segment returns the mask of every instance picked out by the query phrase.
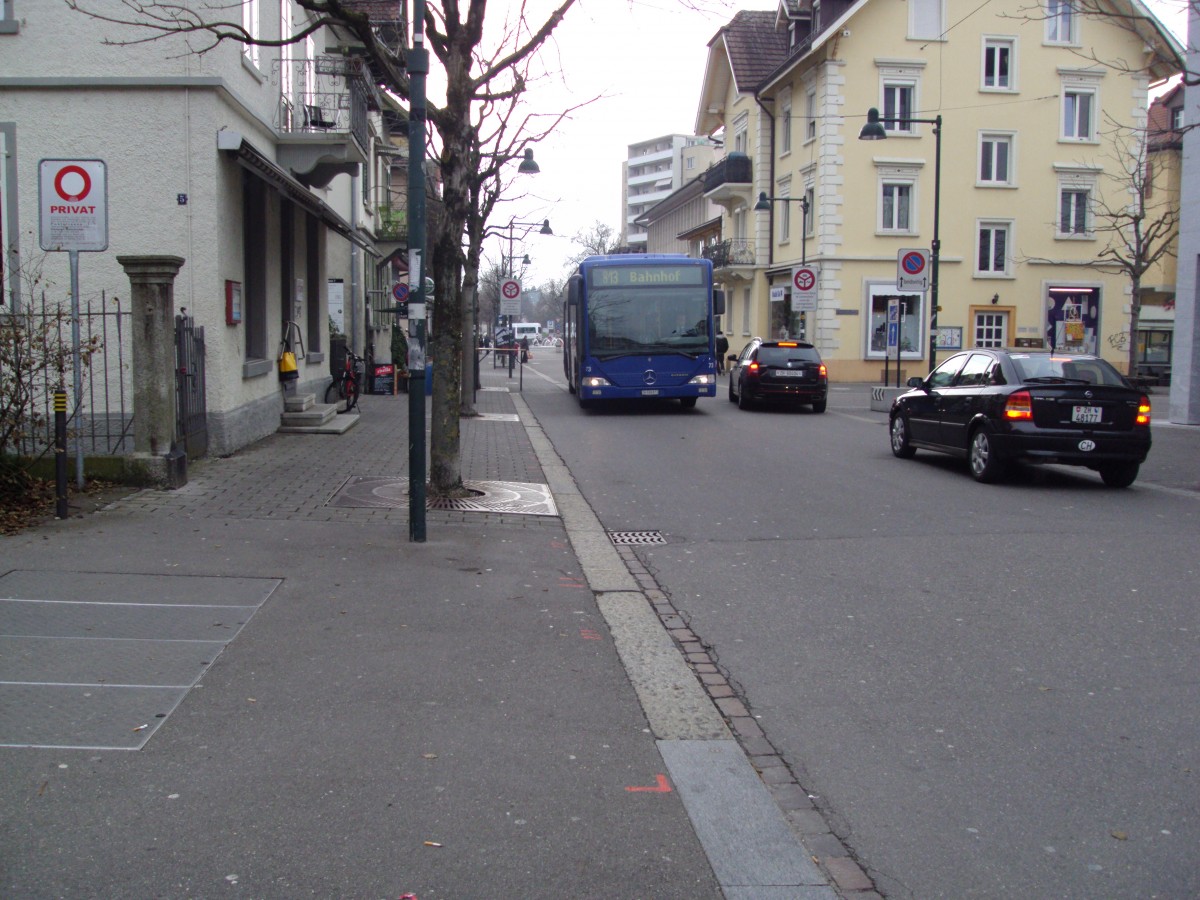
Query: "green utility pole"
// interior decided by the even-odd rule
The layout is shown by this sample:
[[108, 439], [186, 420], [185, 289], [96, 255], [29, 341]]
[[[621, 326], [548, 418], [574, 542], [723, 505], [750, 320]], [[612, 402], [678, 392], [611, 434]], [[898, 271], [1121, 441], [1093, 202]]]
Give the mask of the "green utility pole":
[[425, 0], [413, 0], [412, 46], [407, 55], [407, 68], [410, 76], [409, 157], [408, 201], [409, 227], [410, 340], [409, 345], [409, 510], [410, 541], [426, 542], [426, 450], [425, 437], [426, 293], [423, 261], [426, 242], [426, 188], [424, 166], [427, 109], [426, 102], [426, 78], [429, 68], [429, 56], [424, 44], [424, 28]]

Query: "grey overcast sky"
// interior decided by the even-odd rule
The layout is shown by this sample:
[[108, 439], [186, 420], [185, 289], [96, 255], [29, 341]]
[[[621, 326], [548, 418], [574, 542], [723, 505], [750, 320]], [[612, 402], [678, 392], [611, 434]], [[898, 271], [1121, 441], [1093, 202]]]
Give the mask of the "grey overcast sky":
[[[508, 195], [515, 197], [492, 222], [551, 220], [554, 236], [514, 233], [513, 254], [532, 259], [522, 281], [528, 290], [553, 277], [565, 277], [565, 261], [579, 249], [569, 238], [599, 222], [619, 230], [621, 218], [621, 162], [626, 158], [628, 145], [666, 134], [693, 133], [707, 58], [707, 43], [739, 9], [776, 9], [775, 0], [689, 0], [701, 10], [688, 9], [683, 0], [578, 0], [565, 17], [543, 59], [544, 66], [562, 73], [532, 82], [528, 98], [531, 110], [556, 111], [601, 94], [603, 98], [580, 110], [534, 149], [542, 173], [520, 178]], [[1186, 0], [1153, 0], [1148, 5], [1180, 40], [1186, 42]], [[555, 0], [528, 0], [531, 22], [540, 25], [558, 4]], [[497, 264], [508, 251], [508, 238], [492, 237], [485, 244], [485, 260]], [[494, 13], [488, 27], [498, 28], [503, 24]]]

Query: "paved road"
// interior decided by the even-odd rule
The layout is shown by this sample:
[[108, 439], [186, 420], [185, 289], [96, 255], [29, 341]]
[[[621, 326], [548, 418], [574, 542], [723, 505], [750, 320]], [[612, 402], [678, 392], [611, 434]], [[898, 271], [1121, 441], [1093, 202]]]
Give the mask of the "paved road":
[[1005, 486], [978, 486], [956, 461], [920, 453], [915, 461], [894, 460], [888, 449], [883, 414], [871, 412], [865, 388], [834, 387], [828, 414], [738, 410], [720, 395], [687, 414], [673, 404], [581, 411], [564, 389], [557, 358], [538, 358], [526, 376], [524, 398], [607, 529], [660, 530], [668, 542], [636, 552], [718, 663], [833, 827], [889, 897], [1187, 897], [1200, 895], [1200, 801], [1194, 697], [1200, 662], [1200, 620], [1194, 600], [1200, 509], [1200, 430], [1156, 425], [1155, 447], [1138, 483], [1127, 491], [1107, 490], [1094, 473], [1058, 467], [1024, 470]]

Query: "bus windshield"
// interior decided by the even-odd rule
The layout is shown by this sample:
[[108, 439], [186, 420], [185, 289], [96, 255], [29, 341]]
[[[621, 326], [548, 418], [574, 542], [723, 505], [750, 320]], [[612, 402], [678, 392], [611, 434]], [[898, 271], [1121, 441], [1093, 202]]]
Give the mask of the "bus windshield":
[[693, 357], [709, 352], [708, 313], [708, 292], [703, 285], [648, 289], [641, 287], [592, 287], [588, 307], [588, 345], [593, 356], [600, 360], [632, 355], [677, 354]]

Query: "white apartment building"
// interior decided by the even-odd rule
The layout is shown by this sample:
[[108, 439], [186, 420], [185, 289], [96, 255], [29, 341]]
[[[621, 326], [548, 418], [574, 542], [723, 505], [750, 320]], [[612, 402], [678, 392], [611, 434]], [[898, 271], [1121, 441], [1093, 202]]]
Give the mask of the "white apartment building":
[[698, 176], [710, 166], [719, 151], [719, 145], [709, 137], [669, 134], [629, 145], [627, 160], [622, 163], [622, 195], [621, 245], [635, 252], [646, 252], [648, 236], [644, 229], [635, 223], [637, 219], [684, 184]]

